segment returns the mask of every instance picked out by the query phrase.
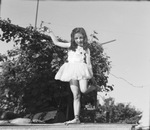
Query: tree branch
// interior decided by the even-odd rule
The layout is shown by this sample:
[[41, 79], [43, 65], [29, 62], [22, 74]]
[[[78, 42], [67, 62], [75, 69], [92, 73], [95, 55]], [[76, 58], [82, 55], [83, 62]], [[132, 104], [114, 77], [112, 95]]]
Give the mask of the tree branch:
[[116, 39], [112, 40], [102, 43], [99, 43], [101, 46], [112, 42], [116, 41]]
[[[39, 32], [35, 29], [33, 30], [28, 30], [27, 32], [27, 28], [22, 27], [17, 25], [12, 24], [7, 21], [0, 20], [0, 28], [2, 28], [4, 26], [9, 26], [13, 29], [12, 30], [14, 29], [15, 31], [17, 27], [17, 31], [24, 32], [26, 31], [27, 33], [30, 32], [28, 33], [35, 32], [39, 35], [37, 36], [39, 36], [46, 40], [51, 40], [51, 37], [47, 35], [43, 34]], [[33, 26], [33, 28], [34, 28], [34, 27]]]

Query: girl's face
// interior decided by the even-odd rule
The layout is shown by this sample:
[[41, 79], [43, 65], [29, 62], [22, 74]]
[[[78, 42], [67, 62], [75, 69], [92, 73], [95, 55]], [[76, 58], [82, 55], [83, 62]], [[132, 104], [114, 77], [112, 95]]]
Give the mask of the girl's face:
[[83, 47], [83, 41], [84, 39], [82, 34], [80, 33], [76, 33], [74, 36], [75, 43], [79, 46]]

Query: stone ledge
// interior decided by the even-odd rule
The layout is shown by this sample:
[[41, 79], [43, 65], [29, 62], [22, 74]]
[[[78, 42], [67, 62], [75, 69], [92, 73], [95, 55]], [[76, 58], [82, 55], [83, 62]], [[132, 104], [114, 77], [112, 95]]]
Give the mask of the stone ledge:
[[12, 125], [6, 126], [8, 125], [2, 126], [0, 126], [0, 129], [3, 130], [27, 130], [25, 129], [32, 130], [58, 130], [62, 129], [63, 130], [132, 130], [132, 125], [130, 124], [108, 124], [92, 123], [86, 123], [67, 125], [69, 126], [64, 125], [64, 123], [55, 123], [53, 124], [32, 124], [22, 125], [18, 125], [16, 126]]

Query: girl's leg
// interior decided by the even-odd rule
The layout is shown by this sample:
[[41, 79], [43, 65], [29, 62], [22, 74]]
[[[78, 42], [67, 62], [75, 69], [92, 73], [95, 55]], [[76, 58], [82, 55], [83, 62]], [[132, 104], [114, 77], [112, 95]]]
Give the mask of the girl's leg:
[[88, 89], [88, 80], [86, 79], [83, 79], [79, 80], [80, 91], [83, 93], [86, 93]]
[[83, 79], [79, 81], [79, 84], [81, 92], [86, 94], [96, 89], [96, 85], [93, 81], [94, 84], [93, 85], [89, 85], [88, 82], [88, 80], [87, 79]]
[[79, 117], [80, 113], [80, 104], [81, 106], [80, 102], [81, 92], [80, 91], [79, 84], [78, 80], [71, 80], [70, 83], [70, 87], [73, 94], [73, 102], [74, 114], [75, 118], [73, 120], [69, 121], [66, 122], [67, 126], [69, 124], [76, 124], [80, 123]]

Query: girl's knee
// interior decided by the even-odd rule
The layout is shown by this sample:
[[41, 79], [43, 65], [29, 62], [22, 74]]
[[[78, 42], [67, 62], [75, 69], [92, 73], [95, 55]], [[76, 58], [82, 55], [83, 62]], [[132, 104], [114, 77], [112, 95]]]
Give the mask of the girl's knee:
[[80, 100], [81, 94], [79, 93], [73, 95], [74, 100]]
[[79, 82], [80, 86], [80, 90], [82, 93], [86, 93], [86, 92], [88, 88], [88, 80], [80, 80]]
[[81, 87], [83, 88], [80, 88], [82, 93], [86, 93], [87, 89], [86, 87]]

